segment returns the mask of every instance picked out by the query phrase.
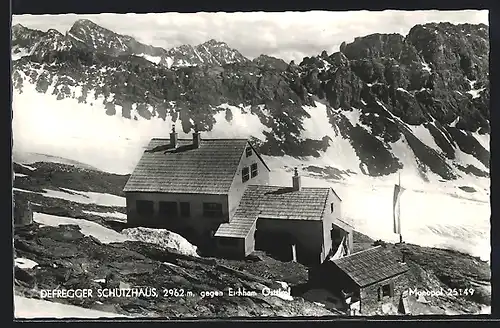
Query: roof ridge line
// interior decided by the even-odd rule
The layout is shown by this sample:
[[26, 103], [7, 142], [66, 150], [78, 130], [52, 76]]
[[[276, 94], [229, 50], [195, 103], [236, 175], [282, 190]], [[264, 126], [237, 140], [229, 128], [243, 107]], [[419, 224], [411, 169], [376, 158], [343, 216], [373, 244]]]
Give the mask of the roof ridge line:
[[[251, 184], [247, 186], [251, 186], [266, 187], [272, 188], [276, 187], [283, 188], [293, 188], [293, 186], [277, 185], [269, 185], [255, 184]], [[305, 186], [301, 188], [304, 189], [322, 189], [320, 190], [330, 189], [330, 187], [311, 187]]]
[[364, 252], [375, 249], [383, 246], [379, 245], [377, 245], [377, 246], [367, 249], [354, 253], [350, 254], [349, 255], [338, 259], [339, 260], [345, 258], [350, 257], [354, 255], [357, 255]]
[[321, 217], [323, 220], [325, 213], [325, 212], [327, 205], [328, 197], [330, 192], [329, 189], [324, 200], [323, 208], [322, 209], [321, 213]]

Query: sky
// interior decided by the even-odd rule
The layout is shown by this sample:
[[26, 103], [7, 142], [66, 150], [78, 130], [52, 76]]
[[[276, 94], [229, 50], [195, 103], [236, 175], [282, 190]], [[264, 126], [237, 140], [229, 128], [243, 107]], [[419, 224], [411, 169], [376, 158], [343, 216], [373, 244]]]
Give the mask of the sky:
[[252, 59], [262, 54], [278, 57], [288, 62], [292, 60], [299, 62], [306, 56], [315, 56], [326, 50], [329, 54], [338, 51], [341, 42], [351, 42], [357, 37], [377, 33], [398, 33], [405, 36], [414, 25], [435, 22], [468, 23], [476, 24], [483, 23], [488, 25], [488, 10], [439, 11], [435, 10], [419, 11], [358, 11], [330, 12], [326, 11], [288, 12], [205, 13], [102, 14], [90, 15], [67, 14], [63, 15], [13, 15], [12, 24], [19, 23], [27, 27], [45, 31], [52, 28], [65, 33], [77, 19], [87, 18], [99, 25], [120, 34], [129, 35], [144, 43], [168, 49], [183, 44], [197, 45], [211, 39], [226, 42], [229, 46], [238, 50], [245, 56]]

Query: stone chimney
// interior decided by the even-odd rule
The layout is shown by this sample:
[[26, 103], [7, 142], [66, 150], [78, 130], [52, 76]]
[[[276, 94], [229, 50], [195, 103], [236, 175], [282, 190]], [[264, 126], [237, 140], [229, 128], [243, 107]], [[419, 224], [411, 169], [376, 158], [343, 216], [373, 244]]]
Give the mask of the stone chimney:
[[199, 147], [201, 140], [200, 134], [198, 130], [196, 123], [194, 126], [193, 139], [193, 144], [194, 148], [199, 148]]
[[171, 148], [177, 148], [178, 144], [178, 135], [175, 130], [175, 126], [173, 126], [170, 135], [170, 144]]
[[294, 170], [294, 176], [292, 178], [293, 186], [293, 190], [296, 191], [300, 191], [301, 189], [301, 178], [298, 174], [298, 170], [296, 167]]

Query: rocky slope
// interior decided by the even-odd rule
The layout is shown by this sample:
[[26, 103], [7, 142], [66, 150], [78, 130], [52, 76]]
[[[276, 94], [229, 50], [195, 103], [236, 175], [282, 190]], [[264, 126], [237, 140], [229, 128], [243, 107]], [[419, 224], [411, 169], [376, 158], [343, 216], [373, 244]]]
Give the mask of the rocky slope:
[[[23, 296], [38, 298], [40, 289], [69, 288], [90, 288], [94, 290], [103, 288], [143, 286], [162, 290], [166, 288], [181, 288], [194, 294], [188, 297], [138, 297], [74, 299], [52, 299], [52, 301], [63, 302], [90, 308], [132, 316], [174, 317], [295, 316], [338, 315], [337, 311], [314, 304], [321, 301], [304, 291], [308, 269], [299, 264], [281, 262], [263, 255], [243, 261], [198, 257], [183, 255], [174, 249], [165, 249], [150, 243], [135, 241], [104, 243], [76, 225], [49, 226], [35, 222], [34, 226], [14, 229], [14, 257], [28, 259], [37, 263], [36, 267], [15, 269], [15, 292]], [[474, 289], [473, 294], [465, 296], [448, 295], [428, 298], [429, 304], [414, 302], [419, 309], [415, 314], [477, 313], [481, 308], [491, 303], [490, 277], [491, 272], [488, 264], [474, 257], [455, 251], [417, 246], [412, 244], [394, 245], [377, 242], [359, 233], [354, 234], [354, 251], [360, 251], [378, 244], [391, 248], [396, 256], [404, 255], [410, 267], [409, 275], [412, 288], [435, 290], [442, 288], [453, 290]], [[26, 166], [15, 163], [14, 197], [17, 202], [31, 201], [35, 212], [97, 223], [113, 232], [119, 232], [126, 226], [122, 220], [113, 218], [113, 213], [125, 213], [125, 208], [92, 203], [84, 203], [49, 194], [47, 190], [60, 191], [68, 197], [72, 195], [66, 188], [79, 192], [105, 193], [122, 196], [122, 189], [128, 177], [62, 164], [39, 162]], [[293, 300], [267, 296], [243, 297], [201, 297], [202, 292], [241, 287], [259, 292], [265, 286], [282, 291], [281, 285], [277, 281], [286, 282], [292, 289]]]
[[[182, 255], [170, 250], [147, 243], [134, 241], [112, 244], [103, 244], [98, 239], [84, 236], [78, 226], [41, 227], [36, 224], [29, 228], [18, 228], [15, 237], [16, 257], [30, 259], [39, 264], [34, 270], [16, 269], [17, 291], [25, 296], [40, 297], [39, 289], [71, 289], [84, 288], [96, 291], [94, 297], [87, 299], [62, 299], [56, 300], [84, 307], [133, 316], [170, 318], [203, 317], [293, 316], [313, 316], [334, 314], [319, 306], [299, 298], [289, 301], [273, 296], [262, 296], [262, 289], [266, 287], [275, 290], [280, 290], [280, 284], [272, 280], [256, 276], [218, 264], [216, 260], [206, 259]], [[107, 288], [133, 288], [141, 285], [146, 295], [137, 297], [99, 297], [96, 290]], [[235, 290], [239, 288], [256, 292], [255, 296], [246, 297], [228, 296], [228, 285]], [[210, 296], [211, 292], [223, 291], [225, 296]], [[167, 290], [178, 290], [179, 295], [169, 294]]]
[[[102, 107], [106, 114], [138, 120], [162, 119], [168, 121], [181, 121], [184, 132], [189, 132], [196, 122], [202, 130], [211, 131], [216, 123], [215, 114], [225, 110], [225, 119], [230, 123], [236, 109], [246, 115], [256, 115], [264, 129], [264, 138], [254, 139], [263, 154], [320, 157], [340, 138], [349, 142], [360, 162], [357, 169], [361, 174], [380, 176], [394, 173], [404, 167], [405, 155], [414, 157], [421, 177], [425, 180], [431, 172], [446, 180], [454, 179], [465, 174], [489, 176], [489, 145], [482, 140], [490, 140], [488, 59], [489, 52], [488, 25], [455, 25], [447, 23], [416, 25], [406, 36], [377, 34], [357, 38], [350, 44], [342, 44], [339, 52], [306, 58], [298, 65], [267, 56], [261, 56], [251, 61], [224, 43], [211, 40], [195, 47], [186, 45], [168, 50], [142, 44], [131, 37], [119, 35], [87, 20], [80, 20], [64, 35], [54, 30], [40, 32], [18, 25], [14, 26], [12, 40], [14, 97], [22, 97], [24, 86], [34, 84], [38, 93], [46, 93], [58, 99], [72, 98], [81, 103]], [[320, 110], [319, 104], [325, 105], [331, 133], [309, 139], [304, 130], [304, 122]], [[403, 146], [406, 154], [396, 153]], [[237, 107], [230, 110], [225, 104]]]
[[[139, 241], [105, 242], [89, 232], [74, 224], [54, 226], [37, 223], [37, 213], [33, 226], [14, 229], [14, 258], [35, 261], [37, 266], [28, 268], [20, 266], [15, 269], [15, 293], [30, 298], [41, 298], [40, 290], [86, 288], [95, 291], [93, 297], [85, 299], [58, 298], [49, 300], [130, 316], [174, 318], [199, 317], [312, 316], [336, 314], [320, 306], [300, 298], [289, 299], [276, 296], [261, 295], [263, 288], [286, 291], [277, 278], [255, 275], [218, 259], [197, 257], [184, 255], [177, 250]], [[30, 201], [35, 212], [73, 219], [96, 223], [103, 227], [120, 231], [126, 226], [122, 221], [108, 215], [114, 213], [124, 213], [125, 208], [68, 200], [63, 197], [46, 194], [46, 190], [58, 190], [64, 193], [65, 188], [71, 188], [74, 192], [66, 192], [66, 196], [76, 195], [77, 190], [122, 195], [122, 189], [128, 177], [75, 167], [71, 165], [50, 163], [38, 163], [28, 166], [13, 164], [16, 173], [14, 195], [16, 203]], [[139, 297], [99, 297], [97, 289], [114, 288], [134, 288], [138, 286], [147, 291], [147, 295]], [[239, 289], [256, 292], [254, 296], [230, 296], [227, 288]], [[185, 295], [165, 294], [169, 290], [183, 290]], [[209, 293], [223, 291], [224, 296]]]

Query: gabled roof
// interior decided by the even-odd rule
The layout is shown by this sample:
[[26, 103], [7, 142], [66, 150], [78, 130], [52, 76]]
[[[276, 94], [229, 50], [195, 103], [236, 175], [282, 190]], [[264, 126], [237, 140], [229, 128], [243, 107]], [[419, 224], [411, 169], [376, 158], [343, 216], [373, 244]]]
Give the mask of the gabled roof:
[[378, 246], [373, 248], [352, 254], [342, 258], [331, 261], [340, 269], [344, 272], [360, 287], [364, 287], [391, 277], [404, 273], [409, 269], [407, 263], [401, 263], [395, 255], [389, 250], [380, 246]]
[[124, 188], [125, 192], [191, 193], [196, 194], [227, 194], [229, 190], [246, 147], [250, 144], [247, 139], [201, 139], [199, 148], [192, 147], [192, 139], [179, 139], [177, 149], [169, 148], [169, 139], [155, 139], [151, 140], [146, 150], [137, 165]]
[[318, 221], [322, 220], [328, 197], [331, 188], [312, 188], [304, 187], [299, 191], [294, 191], [291, 187], [256, 185], [249, 185], [245, 191], [241, 199], [238, 207], [230, 223], [224, 223], [220, 225], [215, 235], [217, 237], [245, 238], [257, 218], [299, 220], [311, 220]]

